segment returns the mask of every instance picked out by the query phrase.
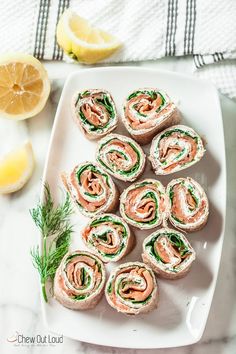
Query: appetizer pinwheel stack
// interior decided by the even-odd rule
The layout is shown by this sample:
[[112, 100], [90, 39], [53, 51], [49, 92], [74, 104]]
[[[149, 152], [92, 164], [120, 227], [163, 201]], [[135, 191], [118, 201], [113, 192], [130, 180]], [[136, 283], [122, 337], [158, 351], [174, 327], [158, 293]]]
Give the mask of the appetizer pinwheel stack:
[[[79, 162], [70, 171], [62, 172], [61, 179], [77, 210], [89, 219], [78, 237], [82, 240], [85, 248], [67, 254], [63, 259], [57, 271], [54, 282], [54, 297], [63, 305], [71, 309], [82, 310], [93, 308], [99, 301], [104, 293], [108, 304], [117, 311], [129, 315], [135, 315], [148, 312], [156, 308], [159, 300], [159, 288], [156, 278], [177, 279], [184, 277], [189, 271], [196, 254], [188, 239], [187, 233], [199, 230], [206, 224], [209, 212], [209, 203], [205, 192], [199, 183], [190, 177], [180, 177], [173, 179], [167, 184], [162, 180], [163, 176], [179, 172], [190, 167], [201, 160], [205, 153], [204, 143], [200, 136], [190, 127], [180, 124], [181, 115], [175, 104], [164, 91], [154, 88], [141, 88], [130, 93], [125, 100], [120, 121], [128, 131], [125, 135], [120, 134], [118, 111], [112, 96], [108, 91], [100, 89], [87, 89], [74, 95], [72, 101], [72, 117], [86, 138], [97, 141], [97, 150], [92, 161]], [[141, 240], [143, 250], [138, 260], [130, 261], [128, 255]], [[119, 261], [119, 265], [112, 267], [107, 282], [105, 264], [114, 264]], [[145, 237], [139, 236], [135, 238], [136, 230], [146, 230]], [[145, 153], [140, 145], [146, 145]], [[148, 175], [144, 176], [148, 163]], [[126, 256], [126, 263], [121, 262]], [[150, 177], [150, 166], [152, 170]]]

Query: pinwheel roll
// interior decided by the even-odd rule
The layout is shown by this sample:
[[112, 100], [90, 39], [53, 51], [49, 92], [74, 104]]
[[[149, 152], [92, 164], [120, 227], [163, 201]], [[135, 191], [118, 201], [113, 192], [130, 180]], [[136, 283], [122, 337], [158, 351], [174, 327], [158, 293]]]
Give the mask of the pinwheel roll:
[[106, 285], [105, 291], [106, 299], [111, 306], [119, 312], [129, 315], [135, 315], [148, 312], [156, 308], [158, 300], [158, 292], [156, 280], [153, 271], [146, 264], [139, 262], [130, 262], [121, 265], [111, 273]]
[[124, 111], [123, 122], [129, 132], [134, 139], [141, 144], [147, 144], [160, 131], [172, 125], [179, 123], [180, 119], [180, 115], [178, 110], [174, 103], [170, 99], [167, 94], [160, 90], [153, 88], [143, 88], [132, 92], [127, 98], [124, 105]]
[[163, 185], [158, 180], [152, 179], [146, 179], [140, 182], [137, 182], [128, 187], [121, 195], [120, 200], [120, 212], [122, 217], [130, 224], [140, 229], [150, 229], [158, 226], [164, 222], [167, 216], [166, 212], [167, 208], [167, 199], [165, 193], [165, 189]]
[[104, 90], [94, 89], [91, 89], [81, 92], [75, 94], [72, 100], [72, 111], [73, 117], [76, 123], [88, 139], [97, 139], [105, 135], [115, 129], [117, 125], [118, 119], [115, 104], [112, 97], [109, 92]]
[[63, 173], [61, 177], [65, 187], [81, 213], [86, 216], [91, 217], [105, 212], [109, 212], [115, 209], [119, 201], [119, 193], [114, 183], [109, 175], [98, 165], [92, 162], [86, 162], [76, 166], [70, 174]]
[[156, 231], [150, 235], [144, 240], [143, 245], [143, 252], [142, 257], [144, 262], [150, 266], [154, 271], [156, 273], [164, 278], [171, 279], [176, 279], [181, 278], [185, 276], [189, 270], [192, 263], [195, 259], [195, 252], [190, 244], [186, 238], [183, 234], [175, 230], [164, 228]]
[[134, 237], [125, 221], [116, 215], [112, 214], [103, 214], [92, 219], [84, 229], [82, 233], [82, 239], [88, 248], [99, 256], [102, 261], [107, 262], [115, 262], [119, 260], [123, 257], [130, 252], [134, 244]]
[[184, 169], [189, 167], [193, 165], [201, 159], [205, 153], [205, 149], [201, 138], [192, 128], [182, 125], [177, 125], [167, 129], [163, 131], [159, 134], [153, 139], [150, 151], [150, 156], [149, 158], [152, 164], [154, 172], [158, 175], [165, 175], [173, 173]]
[[188, 177], [189, 178], [179, 178], [173, 180], [168, 184], [166, 193], [169, 199], [170, 210], [169, 215], [169, 219], [173, 226], [177, 227], [176, 228], [184, 230], [188, 232], [195, 231], [201, 229], [206, 223], [208, 218], [209, 210], [209, 205], [207, 197], [202, 187], [192, 178]]
[[116, 134], [110, 134], [102, 139], [99, 143], [96, 156], [97, 162], [101, 164], [104, 169], [110, 174], [119, 179], [125, 181], [133, 181], [137, 179], [142, 173], [144, 169], [145, 165], [145, 157], [146, 157], [141, 148], [134, 140], [125, 136], [120, 135]]
[[92, 253], [78, 250], [71, 253], [66, 254], [56, 272], [54, 280], [54, 296], [63, 306], [77, 310], [84, 310], [92, 308], [98, 303], [102, 296], [106, 280], [105, 267], [100, 259]]

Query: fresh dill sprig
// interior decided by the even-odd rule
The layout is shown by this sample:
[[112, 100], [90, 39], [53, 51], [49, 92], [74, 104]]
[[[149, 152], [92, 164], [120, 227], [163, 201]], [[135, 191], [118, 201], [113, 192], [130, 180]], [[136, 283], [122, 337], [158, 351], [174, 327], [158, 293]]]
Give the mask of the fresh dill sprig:
[[49, 185], [46, 183], [44, 186], [44, 200], [31, 210], [30, 213], [42, 236], [42, 248], [41, 252], [39, 246], [34, 247], [31, 251], [32, 262], [34, 266], [38, 271], [40, 277], [43, 296], [45, 301], [48, 302], [45, 285], [47, 280], [53, 280], [57, 269], [62, 259], [67, 252], [69, 248], [71, 238], [71, 234], [73, 231], [72, 226], [70, 223], [70, 217], [72, 213], [72, 209], [68, 193], [64, 202], [56, 206], [53, 201]]

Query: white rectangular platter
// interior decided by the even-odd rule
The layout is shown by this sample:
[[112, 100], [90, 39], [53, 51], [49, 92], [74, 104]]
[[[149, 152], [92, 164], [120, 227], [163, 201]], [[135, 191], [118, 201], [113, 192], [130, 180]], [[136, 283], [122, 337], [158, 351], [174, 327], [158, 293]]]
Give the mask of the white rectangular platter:
[[[44, 175], [43, 182], [48, 181], [55, 201], [60, 201], [62, 194], [62, 185], [59, 174], [63, 171], [70, 171], [76, 164], [88, 160], [95, 161], [96, 142], [92, 142], [86, 139], [79, 130], [72, 119], [70, 106], [72, 95], [77, 91], [92, 88], [102, 88], [110, 91], [115, 101], [119, 113], [122, 114], [122, 105], [125, 98], [132, 90], [144, 87], [154, 87], [162, 89], [176, 102], [183, 116], [182, 122], [196, 130], [207, 142], [207, 152], [203, 159], [193, 167], [166, 177], [160, 177], [161, 182], [165, 185], [173, 178], [190, 176], [197, 180], [204, 188], [209, 198], [210, 204], [210, 215], [208, 223], [202, 231], [187, 235], [197, 254], [197, 259], [194, 263], [190, 272], [184, 279], [172, 281], [158, 279], [160, 294], [159, 306], [156, 310], [148, 314], [131, 317], [118, 313], [107, 304], [104, 297], [95, 309], [87, 311], [75, 311], [64, 308], [51, 297], [48, 304], [42, 302], [44, 318], [47, 326], [50, 330], [81, 341], [103, 345], [127, 348], [163, 348], [187, 345], [197, 342], [203, 334], [214, 292], [220, 261], [224, 232], [226, 193], [226, 177], [224, 140], [221, 111], [217, 92], [215, 88], [209, 83], [174, 73], [135, 67], [111, 67], [107, 68], [83, 69], [69, 76], [65, 84], [58, 107], [54, 123]], [[86, 249], [80, 238], [80, 231], [86, 224], [88, 220], [77, 212], [73, 217], [75, 228], [71, 249]], [[144, 237], [153, 232], [152, 231], [135, 231], [137, 243], [133, 251], [118, 263], [137, 260], [141, 261], [141, 247]], [[154, 176], [148, 163], [144, 174], [141, 178]], [[121, 122], [115, 132], [128, 135]], [[118, 182], [118, 188], [122, 190], [129, 184]], [[108, 272], [118, 264], [109, 264], [107, 268]]]

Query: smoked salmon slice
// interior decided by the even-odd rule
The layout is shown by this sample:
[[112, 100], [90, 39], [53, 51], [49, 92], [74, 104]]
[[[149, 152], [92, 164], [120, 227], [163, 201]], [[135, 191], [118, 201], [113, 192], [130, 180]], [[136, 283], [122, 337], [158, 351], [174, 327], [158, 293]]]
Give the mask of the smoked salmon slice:
[[120, 201], [120, 211], [121, 215], [126, 222], [140, 229], [149, 229], [154, 228], [162, 224], [166, 220], [167, 202], [166, 198], [165, 189], [161, 182], [157, 180], [153, 179], [147, 179], [135, 183], [131, 185], [121, 194]]
[[112, 214], [102, 214], [104, 215], [97, 216], [90, 220], [82, 232], [82, 239], [86, 246], [94, 253], [98, 255], [103, 262], [115, 262], [119, 260], [129, 253], [132, 249], [134, 245], [134, 236], [127, 224], [123, 219], [116, 215]]
[[66, 254], [62, 260], [60, 265], [57, 270], [54, 280], [54, 295], [57, 301], [59, 301], [65, 307], [76, 310], [85, 310], [94, 308], [101, 298], [103, 294], [103, 290], [105, 286], [106, 276], [105, 268], [103, 262], [95, 255], [89, 252], [77, 250]]
[[159, 294], [158, 293], [157, 283], [153, 272], [151, 268], [145, 264], [140, 262], [129, 262], [119, 266], [119, 267], [112, 271], [106, 285], [105, 290], [106, 298], [110, 306], [111, 306], [119, 312], [129, 315], [136, 315], [149, 312], [157, 307]]
[[143, 250], [142, 257], [143, 261], [151, 267], [155, 273], [164, 278], [171, 279], [176, 279], [184, 277], [190, 269], [192, 263], [195, 259], [196, 255], [194, 250], [187, 239], [183, 234], [178, 231], [171, 229], [167, 228], [163, 228], [154, 232], [146, 238], [143, 243]]
[[142, 145], [149, 143], [156, 134], [166, 128], [179, 123], [180, 119], [180, 114], [175, 104], [170, 99], [168, 95], [164, 92], [155, 88], [141, 88], [130, 93], [126, 99], [124, 105], [124, 113], [122, 119], [126, 128], [133, 138]]
[[64, 185], [78, 209], [83, 215], [92, 217], [105, 212], [113, 211], [116, 207], [119, 201], [119, 193], [117, 188], [111, 178], [98, 164], [88, 161], [78, 165], [68, 174], [64, 172], [61, 176]]
[[209, 211], [209, 206], [208, 199], [205, 192], [199, 183], [197, 183], [193, 178], [188, 177], [186, 178], [180, 178], [172, 180], [167, 186], [166, 192], [169, 199], [169, 204], [170, 208], [169, 215], [169, 219], [172, 225], [179, 229], [184, 230], [190, 232], [196, 231], [202, 228], [206, 223], [208, 219]]
[[104, 90], [96, 89], [89, 89], [82, 91], [75, 94], [72, 99], [72, 115], [74, 120], [79, 127], [83, 133], [87, 138], [92, 140], [100, 138], [107, 134], [116, 128], [118, 121], [117, 110], [113, 99], [111, 95], [108, 91]]
[[131, 182], [135, 180], [143, 173], [145, 166], [145, 161], [146, 157], [142, 149], [133, 139], [117, 134], [110, 134], [105, 137], [101, 139], [98, 145], [96, 156], [97, 161], [106, 171], [108, 173], [120, 180], [127, 181]]
[[167, 175], [188, 168], [196, 163], [201, 160], [205, 153], [205, 149], [201, 138], [192, 128], [182, 125], [177, 125], [166, 129], [163, 131], [154, 138], [151, 145], [149, 158], [151, 162], [154, 171], [156, 175]]

